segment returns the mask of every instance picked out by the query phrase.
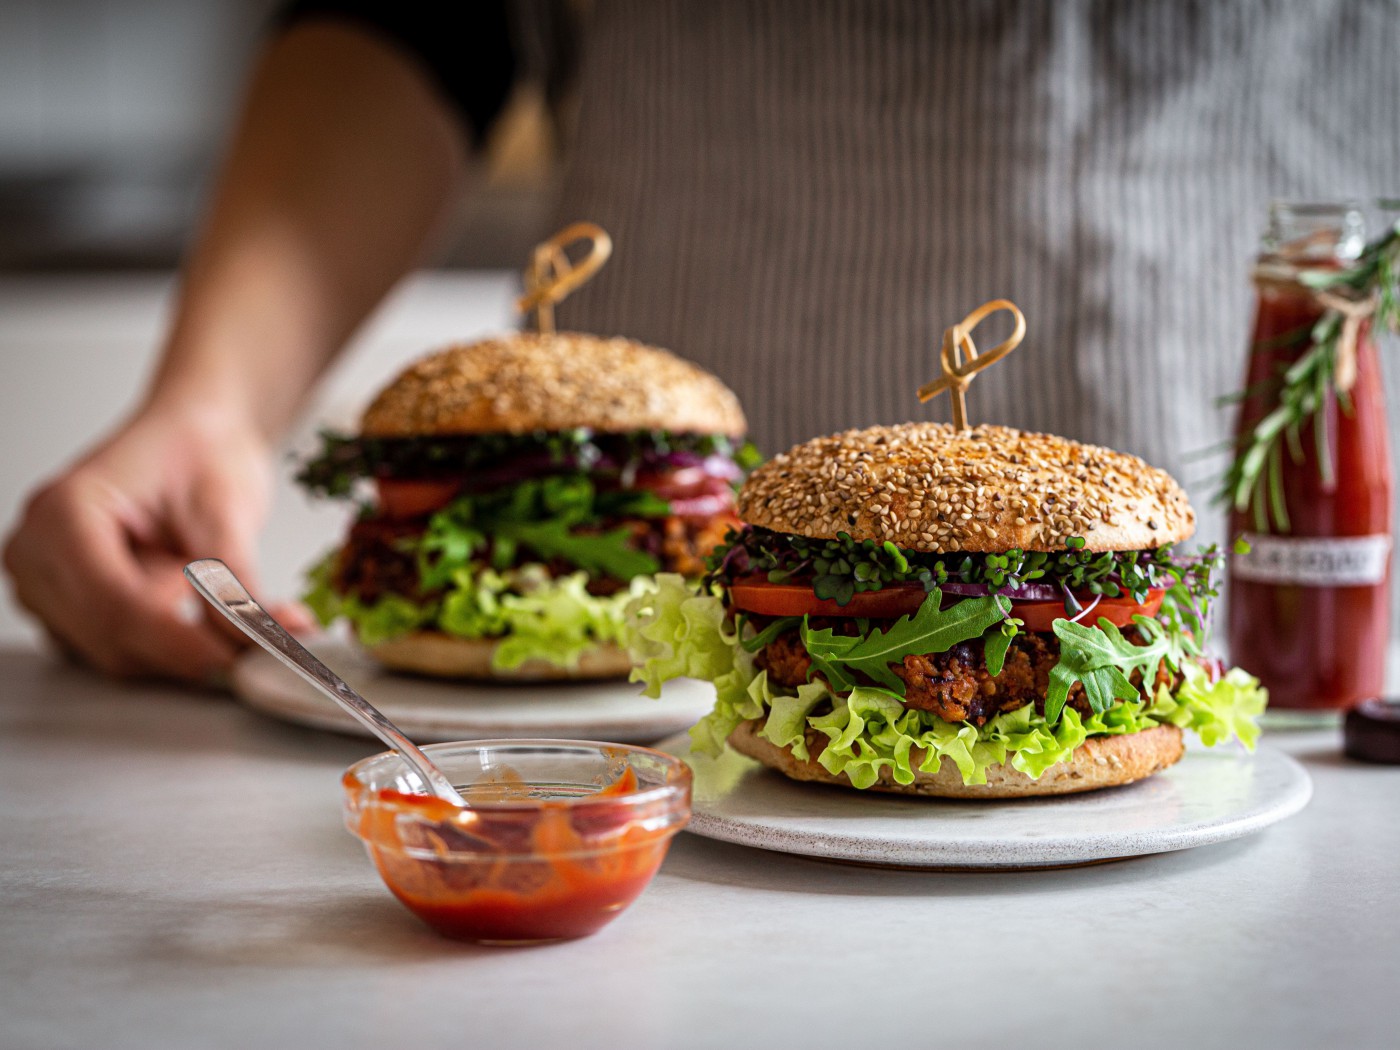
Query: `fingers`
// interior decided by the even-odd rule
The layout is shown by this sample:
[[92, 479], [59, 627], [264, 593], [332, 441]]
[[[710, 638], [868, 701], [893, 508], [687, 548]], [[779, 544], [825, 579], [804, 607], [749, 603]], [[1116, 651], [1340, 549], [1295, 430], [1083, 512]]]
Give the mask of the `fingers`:
[[319, 628], [319, 624], [307, 608], [299, 602], [278, 602], [268, 607], [269, 613], [291, 633], [300, 635], [316, 632]]
[[122, 515], [107, 494], [72, 477], [36, 494], [5, 551], [5, 564], [13, 576], [17, 600], [41, 619], [62, 644], [106, 673], [122, 677], [153, 674], [202, 683], [229, 665], [237, 649], [232, 643], [202, 622], [191, 623], [179, 616], [179, 603], [185, 592], [177, 566], [143, 565], [136, 558]]
[[[259, 507], [248, 505], [244, 495], [219, 476], [208, 476], [190, 488], [172, 509], [170, 516], [174, 545], [184, 560], [212, 557], [222, 560], [255, 598], [262, 602], [261, 587], [256, 567], [255, 542], [261, 511]], [[242, 648], [251, 643], [242, 632], [214, 609], [201, 602], [203, 618], [208, 627], [237, 648]]]

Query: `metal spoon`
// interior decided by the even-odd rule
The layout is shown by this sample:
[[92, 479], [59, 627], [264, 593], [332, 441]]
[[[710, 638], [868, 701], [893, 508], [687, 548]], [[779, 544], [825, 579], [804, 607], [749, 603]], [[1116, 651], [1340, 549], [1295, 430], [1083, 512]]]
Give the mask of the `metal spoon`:
[[201, 559], [185, 566], [184, 574], [198, 592], [238, 628], [318, 690], [328, 696], [399, 754], [434, 795], [459, 807], [468, 808], [465, 800], [439, 768], [393, 723], [306, 649], [258, 604], [227, 566], [218, 559]]

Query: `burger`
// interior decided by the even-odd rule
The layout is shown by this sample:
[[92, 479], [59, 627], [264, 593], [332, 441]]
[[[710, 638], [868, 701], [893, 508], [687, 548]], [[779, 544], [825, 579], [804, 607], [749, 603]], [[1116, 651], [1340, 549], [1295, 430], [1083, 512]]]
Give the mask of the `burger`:
[[1226, 670], [1208, 655], [1210, 608], [1221, 555], [1213, 548], [1187, 555], [1176, 546], [1194, 532], [1194, 513], [1176, 481], [1137, 457], [1056, 437], [995, 426], [959, 430], [945, 424], [917, 423], [855, 430], [803, 443], [755, 470], [738, 495], [742, 522], [711, 557], [701, 587], [667, 574], [629, 605], [630, 637], [639, 679], [654, 697], [667, 679], [685, 675], [714, 682], [717, 705], [691, 733], [696, 749], [716, 755], [726, 744], [793, 779], [911, 795], [986, 798], [1061, 794], [1130, 783], [1178, 762], [1187, 728], [1209, 747], [1235, 738], [1252, 748], [1266, 692], [1244, 671]]
[[344, 543], [313, 569], [307, 603], [324, 625], [344, 618], [373, 657], [391, 669], [448, 677], [527, 679], [625, 677], [631, 664], [623, 647], [623, 609], [642, 581], [662, 570], [693, 581], [705, 572], [705, 557], [734, 524], [734, 486], [757, 455], [743, 439], [747, 424], [736, 396], [714, 376], [668, 352], [623, 339], [567, 333], [522, 333], [449, 348], [413, 363], [377, 395], [363, 415], [358, 435], [324, 434], [321, 452], [304, 464], [297, 478], [312, 494], [356, 500], [360, 511]]

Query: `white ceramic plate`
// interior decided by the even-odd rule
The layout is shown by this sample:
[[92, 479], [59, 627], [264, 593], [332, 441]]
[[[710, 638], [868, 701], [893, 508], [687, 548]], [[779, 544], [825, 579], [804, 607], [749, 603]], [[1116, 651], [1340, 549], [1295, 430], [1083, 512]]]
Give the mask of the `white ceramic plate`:
[[[448, 682], [391, 673], [374, 664], [350, 642], [330, 635], [305, 641], [308, 648], [417, 742], [494, 738], [554, 737], [628, 743], [650, 743], [688, 728], [713, 707], [714, 691], [710, 684], [681, 679], [667, 685], [663, 699], [653, 700], [640, 695], [640, 686], [626, 682], [486, 684]], [[232, 673], [232, 689], [249, 707], [288, 722], [346, 733], [369, 735], [357, 722], [262, 649], [252, 649], [238, 659]]]
[[1312, 795], [1311, 779], [1297, 761], [1265, 745], [1252, 756], [1228, 747], [1212, 752], [1193, 741], [1182, 761], [1168, 771], [1131, 785], [1075, 795], [1016, 801], [943, 800], [882, 795], [825, 785], [797, 783], [731, 750], [718, 759], [689, 753], [689, 738], [682, 733], [656, 746], [687, 759], [695, 773], [691, 832], [713, 839], [776, 851], [862, 864], [941, 869], [1016, 869], [1078, 865], [1206, 845], [1250, 834], [1300, 811]]

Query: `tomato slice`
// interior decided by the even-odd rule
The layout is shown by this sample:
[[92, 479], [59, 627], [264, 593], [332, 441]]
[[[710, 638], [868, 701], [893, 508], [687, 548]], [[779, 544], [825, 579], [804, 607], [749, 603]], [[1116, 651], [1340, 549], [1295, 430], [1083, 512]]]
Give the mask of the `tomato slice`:
[[639, 472], [632, 481], [631, 488], [648, 490], [660, 498], [672, 502], [709, 497], [723, 497], [733, 502], [733, 488], [730, 480], [708, 473], [699, 465], [667, 471]]
[[809, 584], [775, 584], [759, 577], [735, 581], [729, 588], [730, 603], [738, 609], [767, 616], [799, 616], [804, 615], [846, 617], [895, 618], [911, 614], [921, 606], [927, 595], [922, 586], [915, 584], [888, 585], [877, 591], [857, 592], [844, 607], [833, 600], [817, 599]]
[[[1155, 617], [1163, 601], [1165, 589], [1151, 589], [1144, 603], [1138, 603], [1126, 595], [1115, 598], [1102, 597], [1095, 606], [1076, 622], [1092, 626], [1102, 618], [1119, 627], [1130, 626], [1137, 615]], [[1066, 612], [1062, 600], [1044, 601], [1017, 601], [1013, 603], [1012, 615], [1022, 620], [1027, 631], [1051, 632], [1055, 620], [1072, 619]], [[1093, 601], [1094, 595], [1079, 598], [1086, 609]]]
[[649, 490], [661, 498], [669, 499], [699, 494], [708, 491], [707, 485], [712, 480], [700, 466], [694, 466], [670, 470], [639, 471], [632, 480], [632, 487]]
[[412, 519], [426, 516], [444, 507], [456, 497], [462, 486], [461, 480], [416, 480], [377, 478], [376, 485], [381, 516], [396, 520]]
[[732, 492], [727, 492], [670, 499], [668, 501], [672, 515], [681, 518], [709, 518], [721, 515], [733, 516], [734, 498]]
[[[922, 586], [915, 584], [892, 584], [877, 591], [857, 592], [844, 607], [833, 600], [818, 599], [808, 584], [773, 584], [759, 576], [735, 580], [729, 588], [730, 604], [737, 609], [766, 616], [820, 616], [889, 619], [910, 615], [917, 611], [927, 596]], [[1155, 616], [1161, 605], [1165, 590], [1155, 589], [1148, 592], [1147, 602], [1139, 604], [1129, 597], [1103, 598], [1080, 622], [1093, 625], [1102, 617], [1119, 627], [1130, 625], [1134, 615]], [[1070, 619], [1061, 600], [1045, 601], [1013, 601], [1012, 615], [1022, 620], [1027, 631], [1050, 632], [1055, 620]], [[1088, 606], [1091, 596], [1083, 602]]]

